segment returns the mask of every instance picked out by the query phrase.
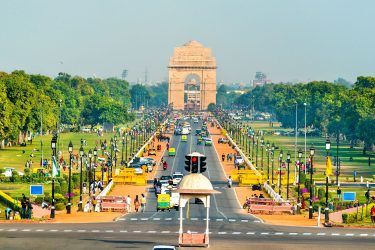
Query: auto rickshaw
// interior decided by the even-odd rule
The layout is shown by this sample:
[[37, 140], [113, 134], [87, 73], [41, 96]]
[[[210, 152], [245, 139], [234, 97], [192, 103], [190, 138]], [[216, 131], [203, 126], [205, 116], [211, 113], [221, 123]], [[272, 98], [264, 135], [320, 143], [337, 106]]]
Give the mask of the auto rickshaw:
[[199, 136], [197, 139], [197, 145], [201, 145], [203, 140], [202, 137], [203, 136]]
[[166, 210], [170, 211], [170, 195], [168, 194], [158, 194], [157, 197], [157, 211], [161, 210], [162, 211]]
[[168, 155], [171, 156], [175, 156], [176, 154], [176, 149], [171, 147], [170, 147], [168, 151]]
[[181, 142], [187, 142], [187, 135], [182, 135], [181, 138]]

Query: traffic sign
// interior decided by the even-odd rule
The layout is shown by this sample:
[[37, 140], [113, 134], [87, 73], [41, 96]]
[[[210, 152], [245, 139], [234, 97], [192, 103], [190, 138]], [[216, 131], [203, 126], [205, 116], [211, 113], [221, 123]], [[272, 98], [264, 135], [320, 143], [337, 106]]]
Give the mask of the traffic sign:
[[42, 195], [44, 194], [43, 185], [30, 185], [30, 196], [33, 195]]

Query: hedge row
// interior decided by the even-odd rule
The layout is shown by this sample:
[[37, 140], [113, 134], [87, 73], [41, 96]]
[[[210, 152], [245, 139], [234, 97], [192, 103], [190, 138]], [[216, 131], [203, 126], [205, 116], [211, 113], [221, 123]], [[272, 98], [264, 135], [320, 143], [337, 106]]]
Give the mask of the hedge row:
[[2, 191], [0, 191], [0, 201], [5, 204], [4, 205], [9, 207], [16, 211], [20, 211], [21, 207], [21, 206], [20, 202], [14, 199]]
[[366, 214], [368, 216], [370, 215], [370, 211], [372, 206], [375, 206], [375, 203], [370, 203], [372, 204], [368, 204], [368, 207], [364, 206], [362, 210], [362, 206], [360, 207], [358, 207], [358, 212], [347, 213], [343, 213], [342, 215], [342, 219], [343, 223], [348, 224], [349, 224], [362, 221], [366, 218]]

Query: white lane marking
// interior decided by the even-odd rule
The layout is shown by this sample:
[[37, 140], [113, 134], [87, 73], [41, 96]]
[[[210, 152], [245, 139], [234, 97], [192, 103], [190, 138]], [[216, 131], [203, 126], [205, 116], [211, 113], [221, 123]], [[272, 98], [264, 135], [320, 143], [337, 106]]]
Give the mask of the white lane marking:
[[317, 233], [316, 235], [319, 236], [323, 236], [327, 234], [325, 233]]
[[236, 235], [242, 234], [242, 232], [234, 232], [231, 234]]
[[290, 232], [289, 235], [298, 235], [298, 233], [296, 233]]
[[165, 218], [165, 220], [169, 221], [173, 219], [171, 218]]
[[361, 234], [359, 235], [363, 237], [364, 236], [368, 236], [368, 234]]
[[126, 218], [120, 218], [117, 220], [122, 221], [126, 221]]
[[345, 234], [345, 236], [354, 236], [354, 234], [352, 233], [349, 233]]
[[72, 230], [68, 229], [66, 229], [62, 231], [66, 232], [72, 232]]
[[281, 232], [278, 232], [274, 233], [274, 235], [283, 235], [285, 233]]
[[21, 231], [26, 232], [32, 231], [29, 229], [24, 229]]
[[230, 222], [235, 222], [237, 220], [233, 219], [229, 219]]
[[160, 233], [170, 233], [170, 231], [163, 231]]
[[148, 218], [141, 218], [142, 221], [146, 221], [150, 219]]
[[[207, 218], [202, 219], [205, 221], [207, 221]], [[212, 219], [209, 218], [208, 220], [210, 221]]]
[[0, 231], [3, 231], [5, 229], [0, 229]]
[[[221, 214], [225, 219], [228, 219], [223, 212], [219, 210], [217, 203], [216, 196], [215, 194], [211, 195], [213, 196], [215, 205], [217, 212]], [[209, 179], [211, 179], [210, 174], [210, 172], [208, 168], [207, 169], [207, 174]], [[219, 163], [221, 166], [225, 177], [226, 177], [224, 169], [220, 161], [219, 162]], [[219, 155], [218, 154], [215, 147], [214, 148], [217, 154], [217, 160], [219, 160]], [[204, 155], [206, 155], [205, 150], [205, 148], [203, 148]]]
[[11, 232], [18, 231], [18, 229], [9, 229], [6, 231]]
[[254, 223], [261, 223], [261, 221], [257, 220], [255, 220]]
[[303, 233], [303, 235], [312, 235], [312, 233]]
[[248, 220], [242, 219], [241, 222], [248, 222]]
[[160, 220], [160, 218], [153, 218], [153, 220], [156, 220], [154, 221], [159, 220]]
[[221, 187], [215, 186], [214, 189], [219, 189]]
[[218, 234], [227, 234], [227, 232], [218, 232]]
[[331, 236], [339, 236], [341, 234], [339, 233], [331, 233]]
[[77, 232], [86, 232], [86, 230], [77, 230]]
[[46, 230], [43, 229], [37, 229], [36, 232], [42, 232]]
[[137, 218], [132, 218], [129, 220], [133, 221], [137, 221], [139, 219]]
[[146, 233], [156, 233], [156, 231], [149, 231]]
[[129, 231], [125, 230], [120, 230], [120, 233], [127, 233]]
[[245, 234], [250, 235], [254, 235], [256, 233], [254, 232], [248, 232]]
[[216, 219], [216, 221], [223, 221], [223, 219]]
[[197, 218], [191, 218], [192, 221], [197, 221], [199, 219]]
[[134, 230], [136, 231], [133, 231], [133, 233], [140, 233], [142, 232], [138, 230]]
[[97, 232], [100, 232], [100, 230], [92, 230], [90, 231], [95, 233]]
[[58, 232], [60, 230], [54, 229], [50, 229], [49, 232]]
[[114, 232], [114, 230], [105, 230], [105, 232], [110, 233]]
[[269, 235], [269, 232], [262, 232], [261, 235]]

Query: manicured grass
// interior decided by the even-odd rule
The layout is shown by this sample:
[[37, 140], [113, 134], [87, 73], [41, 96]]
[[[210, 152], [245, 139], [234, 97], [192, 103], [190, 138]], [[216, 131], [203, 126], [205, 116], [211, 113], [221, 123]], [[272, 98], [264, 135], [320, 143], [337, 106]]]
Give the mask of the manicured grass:
[[[362, 153], [362, 147], [356, 147], [351, 149], [348, 141], [340, 141], [339, 150], [339, 156], [341, 160], [341, 171], [340, 180], [345, 182], [348, 176], [351, 182], [352, 181], [353, 171], [357, 170], [357, 179], [359, 180], [361, 176], [368, 178], [372, 178], [375, 173], [375, 154], [372, 154], [372, 163], [370, 167], [368, 165], [368, 156], [364, 156]], [[303, 152], [305, 147], [303, 132], [297, 139], [297, 155], [295, 155], [295, 136], [284, 136], [272, 135], [268, 132], [275, 130], [293, 131], [293, 129], [281, 129], [279, 123], [274, 123], [274, 127], [270, 127], [268, 122], [252, 122], [248, 124], [253, 127], [257, 131], [261, 130], [265, 131], [264, 139], [266, 144], [268, 140], [271, 146], [273, 142], [277, 148], [275, 151], [275, 161], [278, 161], [280, 150], [283, 150], [283, 159], [285, 162], [287, 152], [290, 152], [292, 162], [294, 162], [295, 156], [298, 157], [298, 149], [301, 148]], [[326, 137], [312, 137], [308, 136], [306, 145], [307, 147], [307, 158], [309, 155], [311, 145], [315, 146], [314, 167], [317, 171], [314, 175], [315, 177], [324, 179], [325, 163], [325, 158], [326, 154], [325, 145]], [[331, 153], [330, 151], [332, 165], [336, 154], [336, 139], [331, 137]], [[244, 136], [244, 146], [242, 147], [245, 151], [247, 143], [248, 152], [252, 142], [249, 137]], [[262, 150], [260, 146], [258, 148], [258, 165], [261, 166], [261, 154]], [[267, 168], [267, 155], [264, 149], [264, 168]], [[333, 165], [333, 174], [335, 173], [336, 167]], [[291, 169], [294, 169], [294, 164], [291, 162]], [[304, 153], [301, 160], [304, 161]], [[254, 155], [254, 162], [256, 154], [255, 150]], [[351, 162], [350, 158], [351, 156], [353, 159]], [[274, 166], [278, 166], [277, 162]], [[335, 179], [335, 176], [330, 177]]]
[[[14, 183], [16, 184], [10, 183], [0, 183], [0, 190], [12, 197], [12, 198], [20, 200], [22, 198], [22, 194], [25, 194], [26, 197], [29, 197], [30, 193], [30, 184], [28, 183]], [[44, 192], [48, 192], [51, 193], [51, 184], [42, 184], [44, 187]]]

